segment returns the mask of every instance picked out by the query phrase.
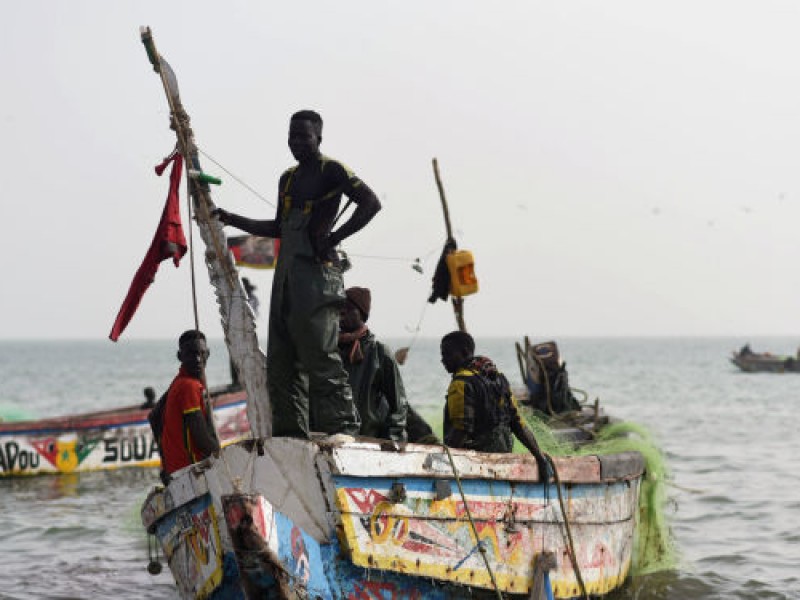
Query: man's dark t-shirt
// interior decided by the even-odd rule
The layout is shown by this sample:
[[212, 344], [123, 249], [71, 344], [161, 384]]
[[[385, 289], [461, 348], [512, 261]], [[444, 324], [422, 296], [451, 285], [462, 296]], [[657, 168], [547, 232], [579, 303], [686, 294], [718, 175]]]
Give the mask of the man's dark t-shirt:
[[342, 194], [360, 186], [362, 182], [346, 167], [342, 163], [322, 155], [319, 161], [312, 164], [294, 167], [284, 172], [279, 181], [279, 203], [276, 213], [275, 223], [280, 231], [284, 216], [291, 210], [311, 211], [311, 215], [308, 227], [311, 244], [317, 257], [323, 261], [336, 261], [337, 257], [333, 249], [327, 242], [340, 206]]

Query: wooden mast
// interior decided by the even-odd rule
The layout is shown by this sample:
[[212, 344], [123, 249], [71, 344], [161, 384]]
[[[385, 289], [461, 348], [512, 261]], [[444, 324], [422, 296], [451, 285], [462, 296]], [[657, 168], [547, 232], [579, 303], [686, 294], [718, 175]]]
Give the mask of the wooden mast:
[[[433, 158], [432, 161], [435, 178], [439, 193], [442, 205], [447, 235], [447, 241], [455, 243], [455, 239], [453, 236], [449, 211], [444, 190], [439, 171], [437, 158]], [[454, 311], [457, 324], [460, 331], [465, 332], [467, 331], [464, 318], [463, 297], [452, 295], [452, 304]]]
[[220, 182], [202, 173], [189, 117], [181, 103], [176, 76], [167, 61], [158, 53], [149, 27], [142, 27], [140, 31], [142, 40], [153, 68], [160, 76], [171, 112], [171, 128], [176, 132], [178, 150], [186, 162], [189, 187], [196, 223], [206, 248], [204, 255], [211, 283], [215, 291], [226, 343], [231, 359], [236, 367], [247, 392], [247, 414], [253, 436], [259, 438], [270, 437], [272, 431], [271, 408], [266, 382], [266, 359], [258, 344], [254, 315], [226, 242], [226, 238], [219, 221], [211, 216], [211, 211], [215, 208], [208, 184]]

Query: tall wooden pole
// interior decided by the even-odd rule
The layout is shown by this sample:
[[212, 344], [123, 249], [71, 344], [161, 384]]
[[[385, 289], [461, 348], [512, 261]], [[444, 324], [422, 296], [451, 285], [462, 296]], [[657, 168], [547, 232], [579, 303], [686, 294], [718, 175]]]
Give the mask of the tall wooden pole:
[[[448, 241], [455, 241], [452, 233], [452, 229], [448, 207], [444, 190], [439, 171], [437, 158], [433, 158], [432, 162], [435, 177], [442, 205]], [[467, 331], [464, 318], [463, 302], [463, 297], [452, 295], [452, 303], [457, 324], [460, 331], [465, 332]]]

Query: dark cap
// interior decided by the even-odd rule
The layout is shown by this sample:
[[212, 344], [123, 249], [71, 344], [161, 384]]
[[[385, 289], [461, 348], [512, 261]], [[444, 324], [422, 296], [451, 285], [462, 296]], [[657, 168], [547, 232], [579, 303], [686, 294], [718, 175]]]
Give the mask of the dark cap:
[[371, 305], [371, 293], [368, 288], [358, 287], [351, 287], [345, 290], [346, 299], [357, 307], [362, 314], [364, 320], [366, 321], [369, 316]]

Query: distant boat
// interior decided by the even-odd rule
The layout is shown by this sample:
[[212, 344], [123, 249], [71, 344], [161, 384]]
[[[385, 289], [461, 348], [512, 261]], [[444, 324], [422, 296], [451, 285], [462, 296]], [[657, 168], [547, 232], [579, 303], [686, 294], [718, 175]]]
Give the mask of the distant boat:
[[752, 372], [789, 373], [800, 373], [800, 360], [797, 356], [785, 355], [778, 355], [767, 352], [761, 353], [752, 352], [748, 343], [737, 351], [733, 351], [730, 361], [744, 372]]
[[[58, 474], [135, 467], [160, 467], [160, 456], [147, 417], [150, 409], [135, 405], [109, 410], [92, 412], [35, 420], [11, 422], [0, 422], [0, 477], [28, 476], [46, 474]], [[226, 387], [212, 391], [212, 405], [219, 438], [224, 445], [250, 434], [246, 413], [246, 395], [243, 391]]]

